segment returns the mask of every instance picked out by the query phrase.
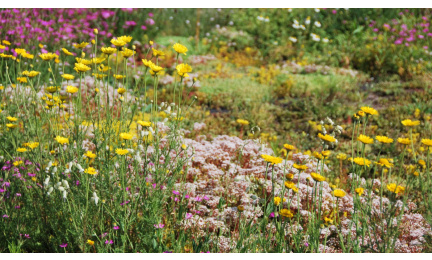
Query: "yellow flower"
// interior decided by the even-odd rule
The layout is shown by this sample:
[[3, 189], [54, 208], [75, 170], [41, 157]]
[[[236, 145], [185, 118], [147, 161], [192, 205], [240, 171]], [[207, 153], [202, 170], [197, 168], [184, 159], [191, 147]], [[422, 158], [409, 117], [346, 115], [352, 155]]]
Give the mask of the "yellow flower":
[[359, 109], [365, 113], [371, 115], [378, 115], [377, 109], [376, 111], [374, 108], [368, 107], [362, 107]]
[[71, 86], [67, 86], [67, 87], [66, 91], [71, 94], [73, 94], [77, 92], [78, 92], [79, 89], [77, 87]]
[[96, 169], [92, 167], [88, 167], [84, 172], [91, 175], [97, 174], [97, 170]]
[[17, 148], [17, 150], [15, 151], [23, 153], [29, 151], [25, 148]]
[[133, 54], [134, 56], [134, 51], [130, 49], [126, 48], [124, 48], [122, 52], [121, 52], [124, 58], [128, 58], [132, 56]]
[[113, 77], [118, 80], [120, 80], [124, 78], [126, 78], [126, 76], [124, 75], [120, 75], [114, 74]]
[[[279, 205], [282, 200], [280, 197], [274, 197], [274, 203], [277, 207]], [[285, 200], [287, 199], [283, 198], [283, 202], [287, 201]]]
[[97, 155], [91, 152], [92, 151], [88, 151], [83, 155], [85, 156], [91, 159], [97, 158], [96, 157]]
[[244, 206], [243, 205], [239, 205], [238, 207], [237, 205], [237, 208], [239, 212], [243, 212], [244, 210]]
[[115, 150], [116, 154], [121, 155], [125, 155], [129, 153], [130, 152], [126, 149], [120, 149], [118, 148]]
[[3, 40], [2, 43], [6, 45], [11, 45], [11, 43], [9, 41], [5, 40]]
[[116, 52], [117, 50], [116, 48], [108, 47], [102, 47], [101, 50], [104, 54], [110, 55]]
[[21, 83], [27, 83], [27, 78], [25, 77], [17, 77], [17, 80]]
[[355, 191], [359, 196], [363, 196], [362, 195], [364, 192], [364, 188], [358, 187], [360, 188], [356, 188]]
[[73, 48], [74, 47], [78, 49], [82, 49], [86, 47], [89, 43], [87, 42], [83, 42], [79, 44], [73, 44]]
[[308, 166], [304, 165], [295, 164], [294, 162], [293, 167], [299, 170], [307, 170], [308, 168]]
[[292, 212], [288, 209], [281, 209], [280, 211], [280, 215], [284, 217], [291, 218], [294, 216]]
[[320, 133], [319, 132], [318, 137], [323, 140], [331, 143], [336, 141], [336, 140], [333, 136], [327, 135], [323, 135]]
[[9, 116], [5, 118], [7, 119], [7, 120], [11, 122], [15, 122], [19, 119], [14, 117]]
[[91, 61], [93, 64], [99, 64], [103, 62], [104, 60], [105, 62], [105, 58], [101, 57], [95, 57], [97, 58], [92, 58]]
[[9, 123], [5, 125], [9, 128], [14, 128], [18, 127], [18, 125]]
[[298, 188], [296, 187], [295, 183], [289, 181], [285, 181], [284, 183], [285, 187], [292, 190], [297, 193], [298, 192]]
[[72, 80], [76, 77], [74, 75], [68, 74], [64, 74], [60, 76], [67, 80]]
[[186, 56], [186, 53], [188, 50], [185, 46], [178, 43], [177, 43], [173, 45], [173, 49], [178, 53], [181, 54], [185, 54]]
[[294, 176], [292, 173], [289, 173], [284, 176], [289, 180], [292, 180]]
[[65, 137], [57, 136], [55, 137], [57, 138], [55, 138], [57, 142], [63, 145], [65, 144], [69, 144], [69, 139]]
[[321, 160], [323, 159], [323, 155], [319, 153], [316, 151], [315, 152], [314, 150], [313, 155], [316, 159]]
[[163, 51], [157, 50], [153, 48], [152, 49], [153, 56], [157, 57], [158, 56], [164, 56], [165, 54]]
[[384, 166], [388, 168], [390, 168], [394, 166], [389, 160], [384, 158], [380, 158], [378, 162], [375, 163], [380, 166]]
[[150, 127], [151, 126], [151, 122], [143, 121], [140, 120], [136, 122], [141, 125], [143, 127]]
[[393, 139], [386, 136], [378, 136], [374, 137], [377, 138], [375, 139], [381, 143], [386, 143], [388, 144], [393, 142], [394, 141]]
[[45, 54], [41, 54], [38, 56], [44, 60], [44, 61], [48, 61], [58, 57], [55, 53], [43, 53]]
[[126, 43], [128, 43], [132, 40], [132, 36], [120, 36], [122, 37], [118, 37], [118, 39]]
[[373, 143], [373, 139], [372, 138], [362, 134], [358, 136], [357, 140], [365, 144], [371, 144]]
[[12, 164], [17, 167], [18, 166], [24, 163], [23, 162], [21, 159], [20, 161], [16, 161]]
[[420, 124], [420, 121], [416, 120], [417, 121], [413, 121], [409, 119], [407, 119], [400, 122], [405, 126], [409, 126], [408, 127], [412, 126], [416, 126]]
[[123, 95], [126, 91], [126, 89], [124, 88], [118, 88], [117, 91], [120, 95]]
[[40, 72], [34, 71], [29, 71], [31, 72], [27, 71], [23, 71], [22, 74], [22, 75], [27, 76], [27, 77], [32, 78], [40, 74]]
[[78, 58], [77, 56], [76, 61], [79, 63], [81, 63], [85, 65], [90, 65], [93, 63], [91, 62], [93, 61], [82, 58]]
[[126, 43], [126, 42], [118, 38], [116, 40], [115, 38], [111, 40], [111, 43], [117, 47], [123, 47]]
[[180, 64], [176, 66], [176, 68], [177, 72], [180, 77], [188, 77], [190, 76], [186, 73], [192, 72], [192, 67], [190, 65], [186, 64]]
[[327, 225], [328, 224], [333, 224], [333, 220], [329, 218], [325, 217], [324, 218], [324, 219]]
[[87, 240], [87, 244], [90, 244], [88, 245], [93, 246], [95, 242], [91, 240]]
[[320, 182], [325, 181], [326, 178], [323, 176], [317, 173], [313, 173], [313, 172], [310, 174], [311, 176], [315, 181]]
[[408, 138], [398, 138], [398, 142], [402, 144], [409, 145], [411, 142], [412, 141]]
[[143, 59], [142, 58], [143, 65], [149, 68], [151, 68], [151, 67], [153, 64], [153, 62], [149, 60]]
[[331, 153], [332, 152], [328, 150], [326, 151], [322, 151], [321, 154], [326, 157], [327, 160], [328, 157]]
[[156, 73], [157, 73], [163, 70], [164, 69], [160, 66], [154, 65], [156, 64], [151, 64], [150, 69]]
[[397, 194], [402, 193], [405, 191], [405, 188], [401, 186], [397, 186], [395, 183], [391, 183], [387, 185], [387, 188], [389, 191]]
[[55, 93], [58, 89], [59, 91], [59, 87], [54, 86], [50, 86], [46, 88], [46, 91], [50, 93]]
[[432, 140], [430, 139], [422, 139], [421, 142], [422, 144], [428, 146], [432, 146]]
[[27, 52], [25, 51], [27, 50], [23, 49], [17, 48], [16, 47], [15, 52], [20, 55]]
[[272, 164], [272, 165], [281, 163], [284, 160], [281, 158], [272, 156], [264, 154], [262, 154], [261, 157], [267, 162]]
[[295, 150], [296, 149], [295, 146], [288, 144], [284, 144], [284, 148], [288, 150]]
[[32, 149], [34, 149], [38, 147], [39, 146], [39, 142], [29, 142], [26, 146]]
[[72, 53], [65, 48], [62, 48], [62, 50], [64, 53], [65, 54], [69, 56], [73, 56], [73, 53]]
[[353, 161], [355, 163], [358, 165], [363, 166], [365, 165], [369, 167], [371, 163], [371, 161], [365, 158], [364, 158], [356, 157], [358, 158], [354, 158]]
[[27, 53], [23, 53], [21, 56], [24, 58], [33, 59], [34, 57], [34, 55]]
[[341, 198], [345, 196], [346, 194], [346, 192], [340, 189], [335, 189], [333, 192], [334, 196], [338, 198]]
[[427, 163], [423, 160], [422, 159], [418, 160], [418, 162], [421, 166], [425, 166], [426, 164]]
[[238, 119], [235, 121], [239, 124], [244, 125], [249, 125], [249, 121], [242, 119]]
[[124, 140], [131, 140], [133, 137], [133, 135], [128, 133], [120, 133], [120, 138]]
[[340, 153], [335, 157], [339, 160], [346, 160], [347, 159], [347, 155], [343, 153]]
[[85, 65], [86, 64], [79, 63], [75, 63], [75, 67], [74, 68], [76, 72], [85, 72], [91, 69], [91, 68]]

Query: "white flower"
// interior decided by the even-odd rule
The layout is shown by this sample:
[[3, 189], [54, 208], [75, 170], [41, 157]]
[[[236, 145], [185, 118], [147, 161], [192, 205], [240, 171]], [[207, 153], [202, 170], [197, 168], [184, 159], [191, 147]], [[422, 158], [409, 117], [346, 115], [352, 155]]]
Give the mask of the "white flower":
[[50, 177], [51, 176], [49, 176], [45, 179], [44, 184], [45, 187], [49, 185]]
[[67, 192], [64, 190], [62, 193], [63, 200], [64, 198], [65, 200], [67, 196]]
[[311, 36], [313, 41], [319, 42], [320, 41], [320, 37], [317, 35], [313, 33], [311, 33], [310, 36]]
[[50, 195], [53, 190], [53, 187], [50, 187], [48, 190], [47, 195]]
[[323, 38], [322, 42], [327, 43], [329, 42], [329, 39], [327, 38]]
[[308, 25], [309, 25], [311, 21], [310, 18], [311, 17], [307, 17], [306, 21], [305, 19], [305, 24]]
[[320, 12], [320, 9], [319, 8], [314, 8], [315, 12], [318, 12], [316, 13]]
[[321, 23], [319, 21], [315, 21], [314, 24], [316, 27], [321, 27]]
[[97, 195], [96, 192], [93, 192], [93, 197], [92, 195], [91, 200], [95, 202], [95, 206], [96, 204], [97, 206], [99, 199]]
[[70, 188], [68, 183], [67, 180], [62, 180], [62, 185], [67, 189], [69, 189]]
[[297, 38], [295, 37], [289, 37], [289, 40], [295, 43], [296, 41], [297, 43]]

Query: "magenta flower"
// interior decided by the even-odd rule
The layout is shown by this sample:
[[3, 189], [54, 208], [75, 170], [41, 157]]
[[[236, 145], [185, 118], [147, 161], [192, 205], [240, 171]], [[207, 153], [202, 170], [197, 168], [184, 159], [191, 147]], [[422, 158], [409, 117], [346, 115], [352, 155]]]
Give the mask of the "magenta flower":
[[185, 219], [189, 219], [192, 218], [193, 214], [189, 213], [186, 213]]
[[113, 244], [113, 240], [107, 240], [106, 239], [105, 244]]
[[116, 230], [120, 229], [120, 227], [118, 226], [114, 226], [113, 229]]
[[154, 15], [154, 14], [150, 12], [148, 15], [149, 17], [153, 17]]
[[162, 224], [155, 224], [154, 227], [158, 229], [163, 228], [165, 225], [161, 223]]
[[271, 214], [270, 212], [269, 218], [274, 218], [275, 217], [275, 213], [273, 211]]
[[143, 30], [147, 30], [147, 27], [144, 25], [142, 25], [141, 28]]
[[173, 194], [178, 195], [180, 194], [180, 192], [173, 190], [173, 192], [172, 190]]
[[5, 218], [9, 218], [9, 216], [5, 214], [1, 217]]
[[68, 244], [66, 243], [62, 243], [64, 244], [58, 245], [61, 246], [59, 247], [66, 248]]

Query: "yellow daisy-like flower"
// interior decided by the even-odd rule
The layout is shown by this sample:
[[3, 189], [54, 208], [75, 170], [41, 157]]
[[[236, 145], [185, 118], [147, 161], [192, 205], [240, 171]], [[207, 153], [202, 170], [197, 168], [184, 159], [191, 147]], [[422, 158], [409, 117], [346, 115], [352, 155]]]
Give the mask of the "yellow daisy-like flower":
[[87, 244], [90, 244], [88, 245], [93, 246], [95, 242], [91, 240], [87, 240]]
[[4, 40], [3, 39], [2, 43], [9, 46], [11, 45], [10, 41]]
[[79, 63], [75, 63], [74, 71], [75, 70], [77, 72], [85, 72], [91, 69], [91, 68], [85, 65], [86, 64]]
[[86, 47], [89, 43], [87, 42], [82, 42], [78, 44], [73, 44], [73, 47], [78, 49], [82, 49]]
[[39, 142], [29, 142], [26, 146], [32, 149], [32, 150], [38, 147], [39, 146]]
[[298, 188], [296, 187], [295, 183], [294, 183], [290, 181], [285, 181], [284, 184], [286, 188], [293, 190], [293, 192], [297, 193], [298, 192]]
[[7, 120], [11, 122], [15, 122], [19, 119], [18, 118], [9, 116], [5, 118], [7, 119]]
[[346, 194], [346, 192], [340, 189], [335, 189], [333, 192], [334, 196], [338, 198], [341, 198], [345, 196]]
[[315, 152], [314, 150], [313, 155], [316, 159], [321, 160], [323, 159], [323, 155], [320, 153], [316, 151]]
[[151, 122], [143, 121], [140, 120], [136, 122], [141, 125], [143, 127], [150, 127], [151, 126]]
[[27, 52], [26, 51], [25, 49], [17, 48], [15, 49], [14, 49], [17, 54], [20, 55]]
[[124, 75], [120, 75], [114, 74], [113, 77], [118, 80], [120, 80], [124, 78], [126, 78], [126, 76]]
[[319, 132], [318, 137], [321, 139], [328, 142], [332, 143], [336, 141], [336, 140], [333, 136], [327, 135], [323, 135], [320, 133]]
[[324, 180], [327, 179], [323, 176], [317, 173], [312, 172], [311, 174], [310, 174], [313, 179], [318, 182], [326, 181]]
[[87, 59], [82, 58], [78, 58], [77, 56], [76, 61], [79, 63], [81, 63], [85, 65], [91, 65], [92, 63], [92, 61]]
[[97, 58], [92, 58], [91, 61], [93, 64], [99, 64], [105, 61], [106, 59], [107, 58], [99, 57], [95, 57]]
[[21, 55], [23, 58], [32, 59], [34, 58], [34, 55], [30, 54], [25, 52], [26, 53], [24, 53]]
[[43, 59], [44, 61], [48, 61], [58, 57], [56, 54], [50, 53], [42, 53], [44, 54], [40, 54], [39, 57]]
[[126, 89], [124, 88], [118, 88], [117, 90], [118, 94], [123, 95], [126, 91]]
[[359, 109], [365, 113], [371, 115], [378, 115], [378, 111], [373, 108], [369, 107], [362, 107]]
[[308, 168], [309, 167], [305, 165], [293, 164], [293, 167], [299, 170], [307, 170]]
[[187, 47], [181, 44], [177, 43], [173, 45], [173, 48], [177, 53], [186, 55], [186, 52], [189, 50], [186, 48]]
[[126, 43], [132, 42], [131, 41], [133, 37], [131, 36], [120, 36], [122, 37], [118, 37], [118, 39]]
[[97, 170], [96, 169], [92, 167], [88, 167], [84, 172], [91, 175], [97, 174]]
[[409, 120], [411, 119], [407, 119], [400, 122], [405, 126], [411, 127], [412, 126], [416, 126], [420, 124], [420, 121], [416, 120], [416, 121]]
[[153, 56], [157, 57], [160, 56], [164, 56], [165, 54], [163, 51], [157, 50], [153, 48], [152, 49]]
[[32, 78], [40, 74], [40, 72], [34, 71], [24, 71], [23, 70], [22, 75], [26, 76], [30, 78]]
[[430, 139], [422, 139], [421, 142], [422, 144], [428, 146], [432, 146], [432, 140]]
[[[279, 197], [274, 197], [274, 203], [277, 207], [280, 203], [281, 201], [282, 203], [282, 199]], [[287, 199], [283, 198], [283, 202], [286, 202], [286, 200]]]
[[93, 159], [97, 157], [98, 156], [90, 151], [88, 151], [83, 155], [91, 159]]
[[116, 40], [115, 38], [110, 41], [110, 42], [117, 47], [122, 47], [127, 44], [126, 43], [126, 42], [118, 38]]
[[73, 56], [73, 53], [72, 53], [65, 48], [62, 48], [63, 53], [69, 56]]
[[358, 187], [360, 188], [356, 188], [355, 191], [359, 196], [363, 196], [362, 195], [364, 192], [364, 188]]
[[23, 153], [29, 151], [25, 148], [17, 148], [17, 150], [15, 151]]
[[10, 123], [9, 123], [5, 125], [9, 128], [13, 128], [11, 129], [18, 127], [18, 125]]
[[281, 209], [279, 213], [280, 213], [280, 215], [284, 217], [291, 218], [294, 216], [292, 212], [288, 209]]
[[249, 121], [242, 119], [237, 119], [236, 122], [241, 125], [249, 125]]
[[365, 158], [357, 157], [358, 158], [354, 158], [353, 161], [355, 163], [358, 165], [363, 166], [367, 166], [369, 167], [371, 163], [371, 161]]
[[384, 166], [388, 168], [390, 168], [394, 166], [389, 160], [384, 158], [380, 158], [378, 162], [375, 163], [380, 166]]
[[108, 47], [102, 47], [101, 50], [104, 54], [110, 55], [116, 52], [117, 50], [116, 48]]
[[177, 72], [180, 77], [188, 77], [190, 76], [186, 73], [192, 72], [192, 67], [190, 65], [186, 64], [180, 64], [176, 66], [176, 68]]
[[50, 86], [45, 89], [45, 90], [50, 93], [55, 93], [58, 89], [59, 91], [59, 87], [54, 86]]
[[347, 155], [343, 153], [340, 153], [335, 157], [339, 160], [343, 160], [342, 161], [347, 159]]
[[72, 94], [77, 93], [79, 89], [77, 87], [71, 86], [67, 86], [66, 90], [68, 94], [69, 93]]
[[365, 135], [362, 134], [358, 136], [357, 140], [365, 144], [372, 144], [374, 142], [373, 138], [369, 137]]
[[128, 154], [130, 152], [126, 149], [123, 149], [117, 148], [115, 151], [117, 155], [122, 155], [120, 156]]
[[288, 144], [284, 144], [284, 148], [288, 150], [295, 150], [296, 149], [295, 146]]
[[21, 83], [27, 83], [27, 78], [25, 77], [17, 77], [17, 80]]
[[65, 137], [57, 136], [56, 136], [55, 140], [59, 143], [63, 145], [65, 144], [69, 144], [69, 139]]
[[388, 144], [393, 142], [394, 141], [393, 139], [386, 136], [377, 136], [375, 137], [377, 141], [381, 143], [385, 143]]
[[126, 48], [125, 47], [121, 53], [122, 54], [124, 58], [128, 58], [132, 56], [132, 54], [133, 56], [135, 52], [133, 50]]
[[151, 64], [151, 65], [150, 69], [156, 73], [157, 73], [163, 70], [164, 69], [160, 66], [154, 65], [156, 64]]
[[267, 162], [272, 164], [272, 165], [281, 163], [284, 160], [281, 158], [272, 156], [264, 154], [262, 154], [261, 157]]
[[400, 193], [404, 193], [405, 189], [404, 187], [396, 185], [395, 183], [391, 183], [387, 185], [387, 189], [391, 192], [398, 194]]
[[152, 64], [153, 66], [154, 64], [152, 61], [144, 59], [142, 59], [143, 65], [149, 68], [151, 68]]
[[61, 75], [61, 77], [67, 80], [72, 80], [76, 77], [74, 75], [68, 74], [65, 74]]
[[124, 140], [131, 140], [133, 137], [133, 135], [128, 133], [120, 133], [120, 138]]
[[397, 141], [402, 144], [409, 145], [411, 142], [412, 141], [408, 138], [398, 138]]

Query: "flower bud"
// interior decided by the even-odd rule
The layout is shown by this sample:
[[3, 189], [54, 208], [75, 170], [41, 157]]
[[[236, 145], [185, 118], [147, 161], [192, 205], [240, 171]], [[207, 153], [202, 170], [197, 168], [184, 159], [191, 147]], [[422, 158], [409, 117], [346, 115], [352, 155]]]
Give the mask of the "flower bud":
[[98, 35], [98, 29], [96, 28], [93, 30], [94, 34]]

